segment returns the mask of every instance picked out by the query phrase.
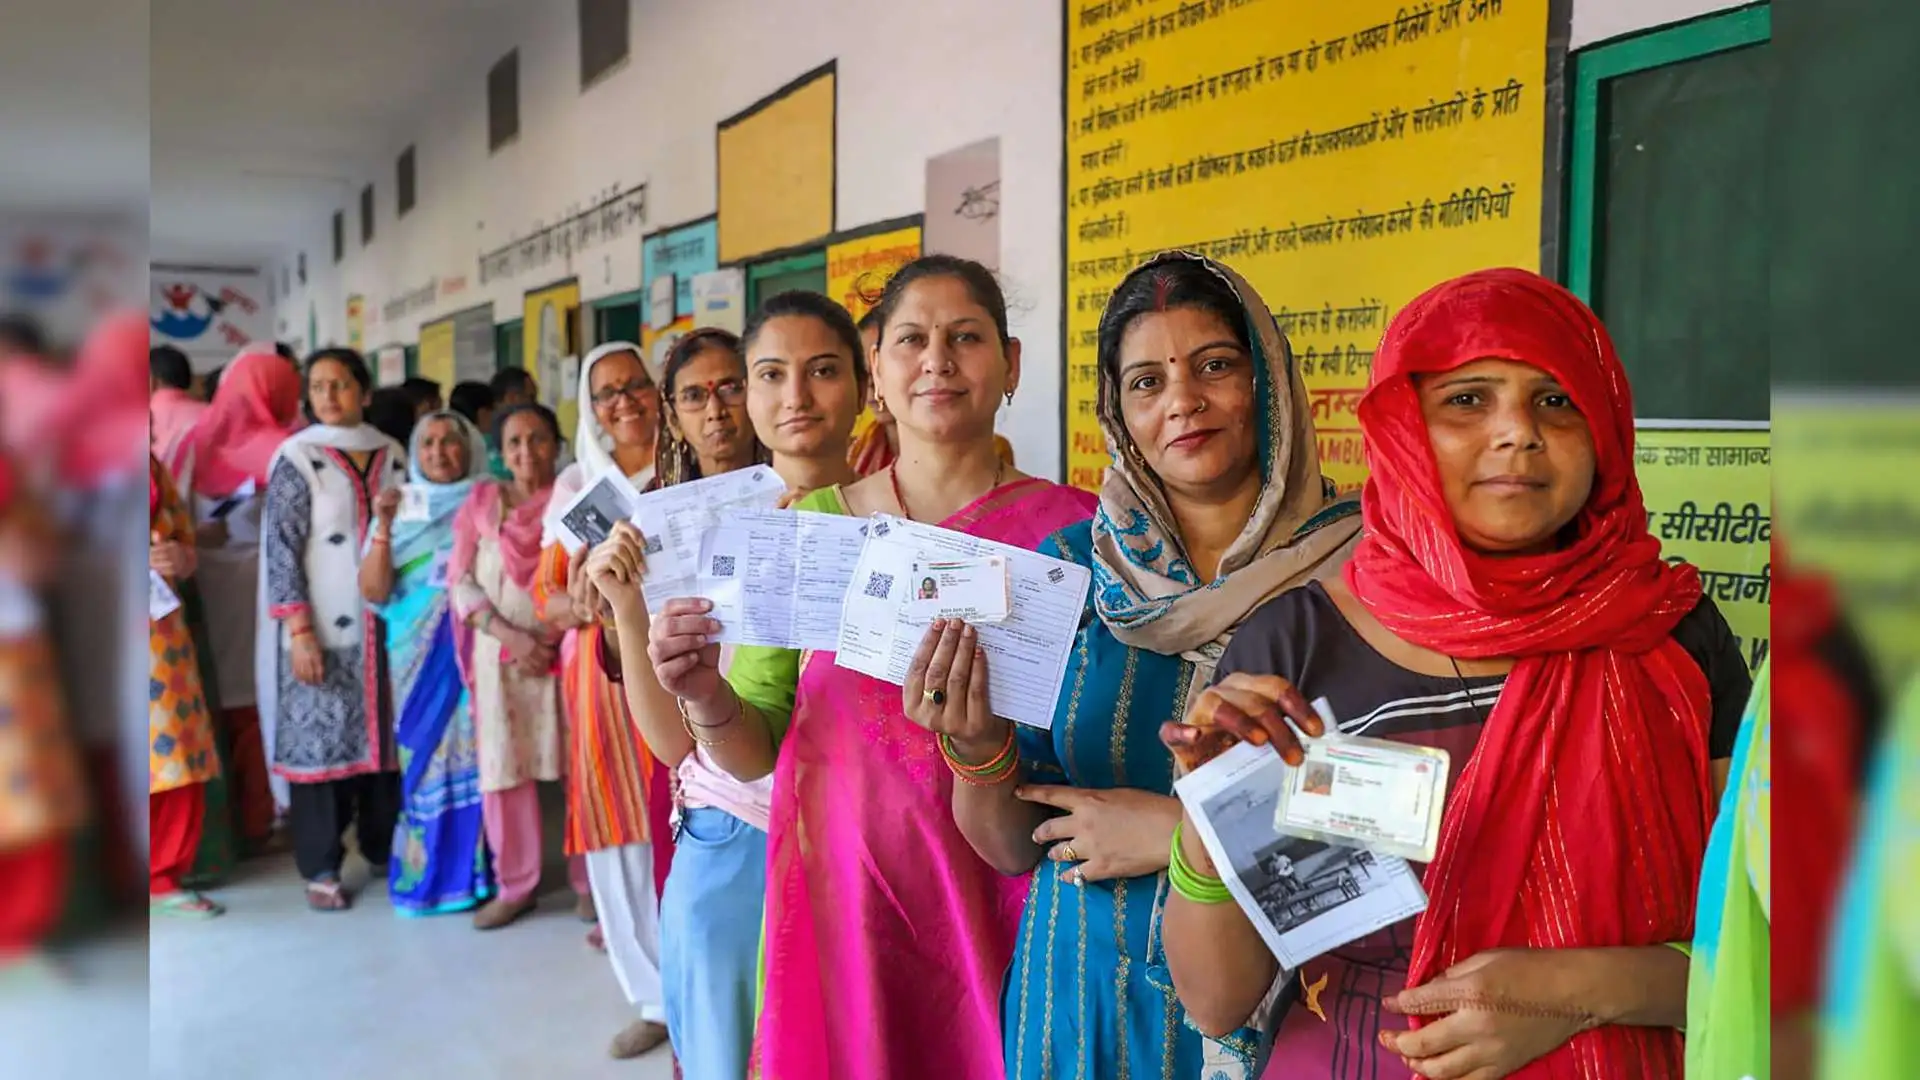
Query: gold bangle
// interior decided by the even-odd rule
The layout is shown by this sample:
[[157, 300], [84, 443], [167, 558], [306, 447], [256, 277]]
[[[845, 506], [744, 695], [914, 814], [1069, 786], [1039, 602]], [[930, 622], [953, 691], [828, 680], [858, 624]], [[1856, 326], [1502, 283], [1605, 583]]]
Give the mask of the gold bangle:
[[729, 718], [717, 724], [701, 724], [692, 720], [685, 699], [676, 697], [676, 702], [684, 728], [689, 736], [697, 743], [707, 746], [717, 745], [733, 738], [730, 732], [718, 738], [705, 738], [700, 733], [700, 729], [712, 730], [728, 727], [737, 719], [743, 716], [743, 708], [737, 708]]

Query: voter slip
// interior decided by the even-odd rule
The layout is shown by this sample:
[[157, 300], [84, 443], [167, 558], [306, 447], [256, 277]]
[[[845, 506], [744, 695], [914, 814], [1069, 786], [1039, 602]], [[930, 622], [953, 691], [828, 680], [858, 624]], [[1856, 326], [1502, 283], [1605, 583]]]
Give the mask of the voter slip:
[[937, 561], [915, 561], [908, 579], [914, 592], [908, 603], [909, 613], [915, 620], [958, 619], [977, 624], [1003, 622], [1011, 613], [1010, 579], [1006, 560], [998, 555]]
[[1431, 862], [1437, 847], [1451, 756], [1445, 750], [1394, 741], [1342, 735], [1325, 698], [1313, 702], [1326, 725], [1326, 737], [1301, 740], [1305, 758], [1300, 766], [1289, 769], [1276, 808], [1273, 827], [1283, 834], [1345, 846], [1361, 847], [1419, 862]]

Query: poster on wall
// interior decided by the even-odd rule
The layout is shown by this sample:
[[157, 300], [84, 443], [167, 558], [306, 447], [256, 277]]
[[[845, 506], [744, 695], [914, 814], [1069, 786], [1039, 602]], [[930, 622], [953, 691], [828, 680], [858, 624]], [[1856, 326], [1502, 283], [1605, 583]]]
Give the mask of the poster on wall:
[[1772, 475], [1782, 533], [1796, 567], [1829, 575], [1843, 600], [1847, 617], [1871, 652], [1884, 687], [1903, 687], [1920, 674], [1920, 483], [1920, 430], [1916, 429], [1911, 398], [1889, 395], [1796, 394], [1776, 389], [1772, 413], [1780, 455]]
[[0, 311], [29, 314], [38, 321], [57, 348], [76, 345], [95, 321], [119, 306], [139, 303], [144, 265], [135, 255], [146, 246], [144, 232], [112, 219], [51, 219], [39, 214], [16, 216], [0, 214]]
[[367, 305], [366, 298], [359, 294], [351, 294], [346, 297], [345, 312], [347, 347], [359, 351], [364, 350]]
[[447, 391], [460, 382], [471, 381], [486, 382], [494, 373], [496, 366], [491, 304], [483, 304], [445, 316], [421, 327], [416, 365], [418, 375], [436, 381]]
[[773, 251], [805, 244], [829, 234], [834, 228], [836, 164], [837, 63], [829, 60], [716, 126], [716, 167], [719, 259], [733, 264]]
[[744, 332], [745, 316], [745, 272], [738, 267], [721, 269], [697, 275], [692, 280], [693, 302], [693, 320], [697, 325], [721, 328], [737, 334]]
[[407, 377], [406, 366], [406, 351], [403, 345], [389, 344], [374, 351], [375, 385], [382, 388], [397, 386], [403, 383]]
[[576, 279], [567, 279], [524, 294], [522, 331], [524, 336], [523, 364], [536, 380], [539, 401], [555, 411], [565, 434], [570, 438], [578, 420], [578, 409], [573, 395], [577, 376], [578, 358], [580, 290]]
[[1771, 496], [1771, 434], [1763, 430], [1696, 430], [1642, 429], [1636, 433], [1636, 471], [1646, 503], [1649, 530], [1661, 541], [1662, 556], [1670, 562], [1688, 562], [1699, 569], [1705, 595], [1712, 598], [1736, 635], [1741, 654], [1752, 670], [1766, 657], [1770, 642], [1772, 501]]
[[204, 370], [229, 362], [242, 346], [250, 342], [274, 339], [271, 309], [266, 300], [266, 278], [254, 272], [229, 273], [155, 264], [150, 269], [149, 327], [152, 343], [173, 345], [187, 354], [198, 369]]
[[857, 321], [868, 312], [893, 272], [921, 255], [922, 226], [920, 216], [914, 216], [861, 229], [830, 242], [826, 248], [826, 294], [840, 302]]
[[1000, 141], [996, 136], [928, 159], [926, 169], [924, 250], [929, 253], [948, 254], [970, 259], [997, 271], [1000, 264]]
[[646, 326], [663, 329], [683, 317], [692, 315], [694, 309], [692, 280], [695, 276], [717, 269], [718, 220], [711, 217], [655, 232], [642, 240], [642, 281], [649, 290], [657, 288], [662, 277], [672, 279], [670, 308], [661, 303], [661, 298], [650, 290]]
[[1258, 289], [1290, 338], [1308, 384], [1323, 470], [1344, 490], [1357, 489], [1366, 474], [1355, 409], [1385, 322], [1400, 305], [1444, 278], [1487, 266], [1539, 267], [1549, 0], [1453, 0], [1412, 9], [1399, 0], [1275, 0], [1257, 5], [1191, 5], [1161, 13], [1097, 4], [1066, 20], [1064, 467], [1069, 484], [1097, 490], [1108, 459], [1096, 418], [1096, 332], [1108, 295], [1126, 272], [1152, 252], [1175, 247], [1199, 251], [1233, 266]]
[[443, 394], [450, 392], [455, 379], [455, 328], [451, 319], [442, 319], [420, 327], [416, 365], [416, 376], [434, 381], [441, 387]]

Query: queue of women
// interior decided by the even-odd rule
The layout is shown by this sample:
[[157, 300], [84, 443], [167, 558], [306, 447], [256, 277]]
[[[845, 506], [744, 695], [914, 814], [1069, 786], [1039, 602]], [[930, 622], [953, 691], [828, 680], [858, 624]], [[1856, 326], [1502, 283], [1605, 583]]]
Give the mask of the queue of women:
[[[155, 569], [184, 585], [219, 552], [258, 568], [253, 592], [225, 605], [258, 639], [254, 701], [310, 906], [332, 912], [354, 902], [340, 875], [348, 827], [403, 913], [474, 910], [478, 927], [504, 927], [532, 910], [542, 862], [539, 781], [564, 780], [571, 882], [636, 1016], [613, 1050], [628, 1057], [668, 1040], [690, 1080], [1053, 1077], [1679, 1077], [1697, 880], [1751, 684], [1729, 629], [1689, 567], [1662, 561], [1633, 471], [1632, 395], [1603, 325], [1569, 292], [1526, 271], [1488, 270], [1436, 285], [1392, 319], [1359, 410], [1372, 476], [1359, 498], [1339, 498], [1321, 475], [1302, 375], [1272, 314], [1241, 276], [1202, 256], [1168, 252], [1136, 268], [1112, 294], [1098, 331], [1099, 407], [1113, 462], [1098, 497], [1020, 473], [996, 444], [995, 415], [1019, 395], [1023, 360], [993, 275], [966, 260], [928, 255], [893, 274], [861, 327], [827, 297], [791, 292], [768, 299], [740, 335], [703, 329], [680, 340], [656, 372], [630, 343], [601, 345], [582, 364], [575, 464], [556, 477], [557, 422], [537, 404], [504, 409], [487, 435], [448, 411], [425, 416], [404, 448], [362, 422], [369, 372], [355, 353], [325, 349], [296, 373], [274, 356], [242, 357], [154, 485]], [[986, 657], [969, 625], [935, 622], [900, 687], [841, 669], [825, 654], [713, 644], [719, 628], [700, 599], [643, 597], [646, 540], [626, 522], [593, 551], [567, 551], [552, 520], [573, 493], [615, 469], [646, 490], [759, 464], [779, 472], [795, 511], [903, 516], [1087, 565], [1094, 581], [1051, 731], [1018, 728], [986, 707]], [[1284, 972], [1225, 888], [1171, 784], [1241, 740], [1299, 759], [1299, 737], [1325, 734], [1307, 698], [1327, 697], [1344, 730], [1450, 750], [1453, 770], [1426, 912]], [[154, 797], [156, 909], [206, 915], [218, 905], [159, 874], [162, 798]], [[191, 689], [179, 678], [153, 700], [156, 729]], [[881, 422], [855, 446], [857, 417], [871, 406]], [[176, 791], [211, 773], [186, 765]], [[491, 449], [512, 478], [488, 476]]]

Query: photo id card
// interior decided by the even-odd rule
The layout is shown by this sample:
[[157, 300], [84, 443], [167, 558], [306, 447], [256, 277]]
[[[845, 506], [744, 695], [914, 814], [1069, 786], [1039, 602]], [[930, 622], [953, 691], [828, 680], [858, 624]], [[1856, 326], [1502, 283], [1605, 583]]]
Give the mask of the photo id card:
[[424, 522], [430, 519], [430, 508], [428, 490], [425, 486], [409, 483], [401, 487], [401, 500], [397, 513], [397, 520], [408, 522]]
[[[1274, 827], [1282, 833], [1352, 847], [1363, 847], [1417, 862], [1431, 862], [1437, 847], [1451, 756], [1444, 750], [1385, 740], [1334, 735], [1303, 741], [1304, 762], [1289, 770], [1274, 817]], [[1339, 731], [1319, 701], [1315, 703], [1332, 734]]]
[[977, 624], [1002, 622], [1011, 615], [1010, 580], [1006, 560], [999, 555], [965, 559], [916, 561], [912, 564], [908, 613], [916, 621], [931, 621], [935, 619], [958, 619]]

